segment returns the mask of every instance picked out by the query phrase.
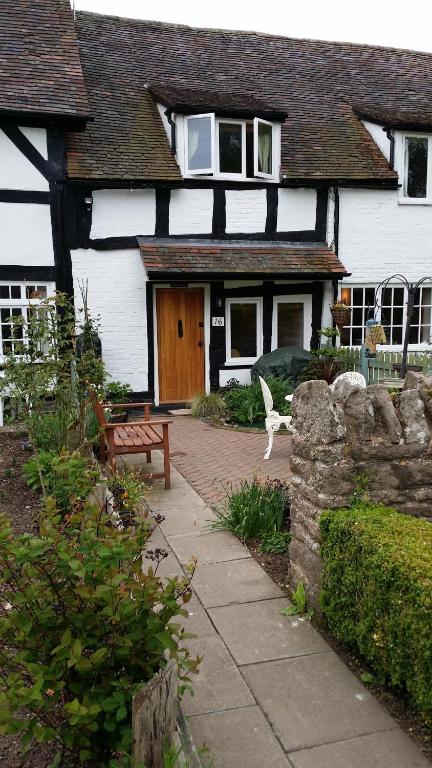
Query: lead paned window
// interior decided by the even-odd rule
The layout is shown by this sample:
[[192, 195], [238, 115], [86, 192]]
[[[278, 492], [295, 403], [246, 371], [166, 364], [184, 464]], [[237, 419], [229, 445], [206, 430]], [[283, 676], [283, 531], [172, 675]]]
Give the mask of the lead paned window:
[[227, 361], [234, 363], [248, 362], [253, 363], [262, 353], [262, 324], [261, 299], [243, 299], [235, 300], [227, 299], [226, 333], [227, 355]]
[[48, 296], [48, 284], [34, 284], [0, 283], [0, 357], [12, 353], [19, 353], [23, 337], [23, 326], [17, 321], [21, 317], [24, 323], [29, 313], [43, 299]]

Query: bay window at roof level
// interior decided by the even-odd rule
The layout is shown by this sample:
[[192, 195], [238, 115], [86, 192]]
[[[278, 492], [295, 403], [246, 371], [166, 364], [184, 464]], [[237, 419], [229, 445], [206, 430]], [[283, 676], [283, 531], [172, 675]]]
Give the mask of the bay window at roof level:
[[[342, 346], [360, 346], [365, 340], [367, 319], [374, 317], [374, 312], [376, 293], [376, 288], [372, 286], [357, 286], [347, 287], [343, 286], [341, 290], [341, 300], [351, 308], [351, 317], [350, 324], [344, 327], [341, 333], [340, 341]], [[375, 316], [383, 325], [387, 340], [386, 344], [392, 347], [401, 348], [404, 340], [404, 331], [406, 323], [407, 291], [403, 285], [390, 284], [380, 290], [381, 294], [378, 298]], [[411, 348], [415, 347], [423, 349], [430, 346], [432, 339], [432, 289], [431, 285], [424, 284], [417, 289], [414, 300], [414, 305], [409, 336], [409, 344]]]
[[280, 139], [279, 125], [260, 118], [245, 120], [218, 117], [213, 113], [187, 116], [184, 123], [185, 149], [185, 175], [194, 176], [211, 176], [215, 178], [238, 179], [260, 179], [277, 180], [277, 143]]

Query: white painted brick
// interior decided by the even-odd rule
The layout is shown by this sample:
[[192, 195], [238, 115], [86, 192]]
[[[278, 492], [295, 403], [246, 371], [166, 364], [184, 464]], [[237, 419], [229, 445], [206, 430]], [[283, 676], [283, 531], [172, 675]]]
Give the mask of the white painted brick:
[[380, 190], [340, 189], [340, 211], [339, 258], [352, 276], [348, 281], [360, 283], [376, 283], [399, 271], [412, 281], [432, 273], [432, 206], [422, 205], [398, 205], [398, 191]]
[[193, 234], [210, 234], [212, 230], [213, 204], [213, 189], [173, 189], [171, 193], [169, 216], [169, 232], [172, 235]]
[[100, 332], [104, 362], [111, 378], [130, 384], [135, 391], [148, 390], [148, 355], [146, 301], [146, 278], [139, 251], [134, 249], [110, 251], [99, 251], [79, 249], [72, 252], [75, 299], [77, 309], [81, 308], [79, 284], [88, 279], [88, 291], [89, 307], [93, 317], [100, 316]]
[[267, 211], [266, 194], [266, 190], [246, 190], [248, 191], [226, 190], [226, 233], [247, 233], [264, 232], [265, 230]]
[[277, 227], [278, 231], [289, 231], [314, 230], [316, 221], [316, 209], [317, 193], [315, 189], [308, 189], [301, 188], [297, 189], [278, 189], [278, 208]]
[[[45, 178], [11, 141], [1, 129], [0, 131], [0, 189], [28, 190], [33, 191], [48, 191], [49, 187], [49, 183]], [[23, 128], [22, 131], [42, 154], [46, 157], [46, 130], [37, 128]]]
[[91, 239], [155, 234], [156, 205], [154, 189], [138, 189], [128, 190], [121, 189], [117, 190], [99, 190], [93, 192]]
[[0, 203], [0, 264], [17, 265], [30, 265], [51, 266], [54, 262], [50, 208], [49, 204], [9, 203]]

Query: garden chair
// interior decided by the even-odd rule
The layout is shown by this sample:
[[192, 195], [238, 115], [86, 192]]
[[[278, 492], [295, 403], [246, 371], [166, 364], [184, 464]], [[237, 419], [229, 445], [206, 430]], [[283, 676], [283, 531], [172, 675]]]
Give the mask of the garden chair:
[[270, 390], [267, 384], [263, 378], [259, 375], [259, 379], [262, 391], [266, 415], [265, 425], [269, 440], [268, 446], [265, 452], [264, 457], [265, 460], [269, 459], [272, 451], [273, 443], [274, 433], [279, 430], [281, 426], [285, 426], [288, 431], [292, 431], [290, 426], [292, 418], [291, 416], [281, 416], [277, 411], [273, 410], [273, 398]]
[[[160, 449], [163, 453], [163, 461], [164, 467], [163, 472], [155, 473], [149, 473], [148, 477], [152, 479], [165, 478], [165, 489], [170, 490], [170, 458], [168, 429], [173, 420], [150, 420], [151, 403], [134, 403], [112, 404], [99, 402], [96, 394], [92, 389], [89, 394], [100, 428], [100, 460], [103, 465], [108, 457], [111, 469], [114, 473], [116, 469], [116, 456], [137, 453], [145, 453], [149, 464], [151, 460], [151, 451]], [[109, 409], [119, 409], [123, 411], [131, 408], [136, 409], [141, 407], [144, 411], [144, 421], [117, 423], [111, 423], [106, 419], [105, 411]], [[162, 426], [162, 435], [156, 427]]]
[[352, 371], [348, 371], [337, 376], [333, 383], [330, 386], [330, 390], [334, 391], [337, 381], [347, 381], [349, 384], [357, 386], [361, 388], [366, 388], [366, 382], [365, 378], [362, 373]]

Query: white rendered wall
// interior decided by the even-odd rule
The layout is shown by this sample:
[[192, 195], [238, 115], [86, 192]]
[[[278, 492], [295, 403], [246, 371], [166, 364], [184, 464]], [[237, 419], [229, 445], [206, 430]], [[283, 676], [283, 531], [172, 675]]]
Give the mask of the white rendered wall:
[[238, 381], [240, 385], [245, 385], [251, 383], [251, 373], [250, 369], [234, 369], [225, 370], [219, 369], [219, 386], [223, 387], [227, 386], [229, 380], [234, 378]]
[[54, 262], [50, 208], [49, 204], [9, 203], [0, 203], [0, 264], [32, 266], [52, 266]]
[[315, 189], [278, 189], [278, 205], [277, 230], [286, 232], [304, 230], [314, 230], [316, 222], [316, 209], [317, 193]]
[[328, 195], [327, 220], [326, 227], [326, 241], [327, 245], [331, 246], [334, 244], [335, 226], [334, 218], [335, 214], [335, 192], [334, 188], [330, 188]]
[[148, 359], [146, 297], [146, 277], [138, 249], [107, 251], [97, 251], [90, 249], [79, 249], [72, 252], [72, 260], [76, 308], [81, 308], [79, 284], [88, 279], [88, 293], [89, 307], [93, 317], [100, 316], [100, 334], [102, 342], [102, 352], [107, 371], [111, 379], [130, 384], [135, 392], [148, 390]]
[[[1, 129], [0, 131], [0, 189], [26, 190], [29, 191], [48, 191], [49, 187], [48, 181], [44, 177], [35, 167], [20, 151], [6, 135]], [[47, 149], [46, 130], [39, 128], [21, 128], [23, 133], [46, 159], [47, 156]]]
[[364, 126], [368, 131], [380, 149], [384, 156], [389, 162], [390, 159], [390, 141], [382, 127], [383, 126], [372, 123], [368, 121], [362, 121]]
[[349, 189], [340, 188], [340, 199], [339, 257], [346, 269], [353, 274], [346, 281], [357, 283], [378, 283], [387, 277], [399, 272], [403, 274], [410, 280], [416, 280], [423, 276], [431, 275], [432, 269], [432, 206], [398, 204], [398, 191]]
[[156, 210], [155, 193], [154, 189], [136, 189], [128, 190], [120, 189], [118, 190], [101, 190], [93, 192], [92, 223], [90, 235], [91, 239], [139, 235], [155, 235]]
[[169, 214], [169, 235], [194, 234], [211, 234], [212, 230], [213, 206], [213, 189], [173, 189], [171, 192]]
[[266, 223], [267, 211], [266, 190], [226, 190], [226, 233], [247, 233], [264, 232]]

